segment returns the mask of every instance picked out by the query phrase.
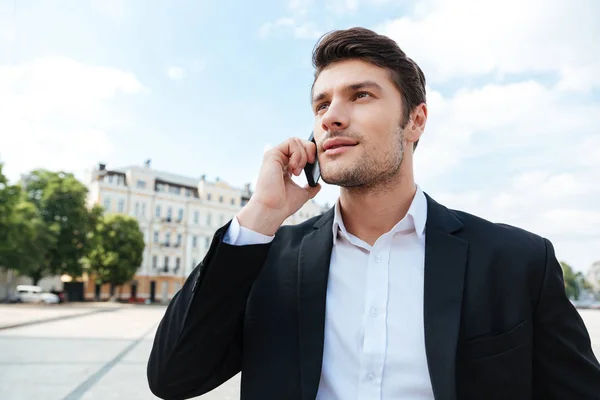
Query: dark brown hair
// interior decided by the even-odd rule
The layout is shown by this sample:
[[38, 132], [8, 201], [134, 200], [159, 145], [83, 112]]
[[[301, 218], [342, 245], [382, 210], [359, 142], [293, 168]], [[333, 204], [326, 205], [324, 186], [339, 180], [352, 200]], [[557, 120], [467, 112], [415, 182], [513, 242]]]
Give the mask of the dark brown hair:
[[[348, 29], [332, 31], [322, 36], [313, 51], [312, 61], [315, 69], [315, 82], [323, 69], [335, 62], [350, 59], [361, 59], [388, 70], [391, 78], [401, 93], [404, 106], [402, 118], [402, 128], [409, 120], [410, 114], [420, 103], [426, 103], [426, 80], [423, 72], [417, 64], [407, 56], [393, 39], [365, 28], [356, 27]], [[418, 140], [414, 144], [413, 149], [417, 148]]]

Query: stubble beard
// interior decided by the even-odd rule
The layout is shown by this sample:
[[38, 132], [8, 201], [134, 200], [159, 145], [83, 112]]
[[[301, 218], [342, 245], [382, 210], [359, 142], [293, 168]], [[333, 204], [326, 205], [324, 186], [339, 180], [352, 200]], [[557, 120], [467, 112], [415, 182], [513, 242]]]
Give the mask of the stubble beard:
[[404, 140], [404, 128], [399, 126], [396, 132], [397, 140], [391, 148], [384, 153], [373, 153], [364, 154], [361, 160], [339, 172], [330, 174], [326, 170], [321, 172], [323, 181], [329, 184], [346, 188], [354, 192], [361, 192], [366, 191], [373, 192], [386, 191], [391, 186], [397, 184], [398, 175], [403, 162]]

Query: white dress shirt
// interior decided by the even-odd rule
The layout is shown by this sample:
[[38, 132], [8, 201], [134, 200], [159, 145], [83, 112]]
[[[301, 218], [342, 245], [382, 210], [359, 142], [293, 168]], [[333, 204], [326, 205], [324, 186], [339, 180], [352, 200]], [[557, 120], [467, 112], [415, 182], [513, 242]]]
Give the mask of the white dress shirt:
[[[427, 201], [419, 186], [406, 216], [388, 232], [381, 236], [372, 246], [347, 232], [340, 214], [339, 201], [335, 206], [335, 214], [333, 224], [333, 242], [327, 290], [324, 347], [321, 377], [316, 400], [432, 400], [433, 395], [426, 358], [423, 315], [425, 228], [427, 216]], [[269, 243], [274, 237], [262, 235], [240, 226], [238, 220], [234, 218], [224, 238], [227, 243], [237, 245]]]

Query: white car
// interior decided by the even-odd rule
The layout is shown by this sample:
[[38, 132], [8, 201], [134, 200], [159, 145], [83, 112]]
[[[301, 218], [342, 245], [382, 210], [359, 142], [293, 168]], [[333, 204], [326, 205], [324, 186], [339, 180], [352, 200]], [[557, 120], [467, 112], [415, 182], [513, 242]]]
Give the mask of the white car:
[[47, 304], [55, 304], [60, 302], [59, 296], [51, 293], [43, 292], [41, 287], [32, 285], [18, 285], [16, 288], [17, 293], [16, 294], [18, 301], [25, 303], [36, 303], [41, 302]]

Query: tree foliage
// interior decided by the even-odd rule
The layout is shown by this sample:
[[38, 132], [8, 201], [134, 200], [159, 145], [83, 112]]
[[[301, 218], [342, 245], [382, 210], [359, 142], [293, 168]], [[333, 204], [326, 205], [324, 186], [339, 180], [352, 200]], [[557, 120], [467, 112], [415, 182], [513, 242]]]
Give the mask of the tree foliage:
[[565, 290], [568, 297], [575, 300], [578, 300], [583, 290], [592, 290], [592, 285], [585, 279], [584, 275], [580, 272], [575, 273], [572, 267], [567, 263], [561, 260], [560, 264], [563, 270], [563, 273], [565, 285]]
[[[85, 255], [89, 212], [86, 207], [87, 188], [71, 174], [62, 172], [55, 172], [44, 170], [35, 170], [23, 178], [23, 187], [27, 195], [27, 199], [34, 207], [40, 220], [35, 226], [47, 228], [39, 231], [38, 249], [45, 245], [43, 261], [30, 271], [31, 278], [53, 275], [67, 274], [73, 277], [82, 276], [83, 270], [81, 259]], [[55, 240], [49, 240], [54, 236]]]
[[38, 211], [32, 202], [28, 201], [27, 197], [20, 185], [9, 185], [5, 176], [2, 172], [2, 164], [0, 164], [0, 266], [14, 270], [19, 274], [31, 277], [34, 285], [49, 272], [49, 265], [44, 261], [50, 249], [56, 245], [58, 230], [56, 225], [47, 225], [42, 219]]
[[144, 246], [144, 239], [137, 220], [131, 217], [115, 214], [111, 215], [97, 216], [95, 228], [88, 233], [89, 247], [88, 255], [84, 258], [86, 266], [95, 278], [97, 284], [109, 283], [113, 286], [119, 287], [131, 280], [142, 262]]

